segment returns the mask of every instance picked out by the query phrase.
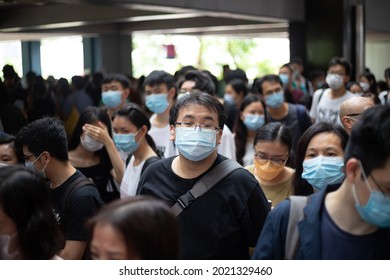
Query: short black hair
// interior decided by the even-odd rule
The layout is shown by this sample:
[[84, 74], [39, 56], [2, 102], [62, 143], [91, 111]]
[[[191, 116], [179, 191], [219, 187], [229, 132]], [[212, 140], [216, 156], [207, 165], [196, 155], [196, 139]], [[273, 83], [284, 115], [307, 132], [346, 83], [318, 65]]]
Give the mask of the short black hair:
[[306, 151], [310, 142], [315, 135], [322, 133], [332, 133], [338, 136], [341, 142], [341, 146], [344, 151], [348, 141], [349, 136], [344, 129], [344, 128], [339, 125], [327, 122], [320, 122], [314, 124], [307, 129], [302, 135], [299, 141], [296, 149], [296, 153], [295, 164], [296, 170], [294, 174], [293, 186], [295, 195], [309, 195], [313, 193], [313, 188], [306, 180], [301, 177], [303, 172], [303, 162], [305, 158]]
[[271, 74], [269, 74], [262, 77], [256, 81], [255, 86], [260, 94], [263, 94], [262, 84], [265, 82], [278, 83], [283, 87], [283, 85], [282, 81], [279, 76], [280, 75]]
[[248, 88], [246, 83], [240, 79], [233, 79], [228, 82], [227, 85], [231, 85], [232, 88], [238, 93], [242, 92], [243, 94], [243, 99], [248, 93]]
[[150, 86], [161, 85], [159, 84], [164, 84], [166, 85], [168, 90], [174, 87], [175, 87], [175, 80], [174, 76], [162, 70], [154, 70], [144, 79], [143, 86], [145, 87], [146, 85]]
[[333, 66], [338, 65], [340, 65], [344, 67], [345, 71], [347, 76], [350, 76], [352, 72], [352, 64], [346, 59], [342, 57], [334, 57], [329, 61], [328, 68], [328, 69]]
[[382, 168], [390, 157], [390, 107], [379, 105], [370, 108], [364, 111], [359, 121], [353, 126], [350, 138], [345, 153], [345, 163], [351, 158], [356, 158], [360, 160], [368, 177], [374, 169]]
[[22, 128], [17, 135], [14, 143], [18, 151], [21, 152], [24, 145], [28, 147], [29, 151], [37, 157], [43, 152], [46, 151], [50, 153], [50, 155], [60, 161], [68, 161], [68, 148], [66, 132], [63, 123], [59, 119], [52, 117], [44, 117], [33, 122]]
[[235, 79], [239, 79], [246, 83], [248, 82], [248, 79], [246, 74], [245, 71], [239, 68], [236, 69], [232, 70], [231, 70], [226, 74], [225, 78], [225, 82], [227, 83], [232, 80]]
[[178, 89], [180, 89], [182, 85], [185, 81], [194, 81], [196, 85], [192, 88], [195, 90], [199, 90], [199, 91], [207, 93], [211, 95], [215, 95], [215, 86], [211, 78], [207, 74], [202, 72], [203, 71], [195, 70], [191, 70], [186, 72], [183, 78], [183, 79], [178, 82]]
[[107, 84], [115, 81], [120, 83], [124, 89], [130, 88], [130, 82], [128, 78], [123, 74], [119, 73], [110, 73], [103, 78], [102, 84]]
[[215, 97], [203, 92], [197, 91], [190, 94], [186, 94], [181, 98], [171, 107], [169, 121], [170, 125], [174, 125], [177, 120], [180, 110], [190, 105], [199, 105], [203, 106], [207, 108], [211, 111], [216, 112], [218, 116], [218, 126], [222, 129], [225, 123], [224, 107]]

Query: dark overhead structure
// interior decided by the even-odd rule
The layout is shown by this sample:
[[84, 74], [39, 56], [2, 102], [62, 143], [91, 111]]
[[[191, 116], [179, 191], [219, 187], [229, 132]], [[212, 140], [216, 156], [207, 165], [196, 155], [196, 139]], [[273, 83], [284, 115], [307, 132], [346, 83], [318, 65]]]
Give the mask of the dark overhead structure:
[[[364, 60], [361, 56], [364, 51], [362, 44], [367, 36], [375, 36], [390, 37], [390, 18], [387, 13], [390, 9], [390, 0], [353, 1], [349, 0], [220, 0], [140, 0], [136, 1], [120, 0], [0, 0], [0, 40], [18, 39], [25, 42], [23, 48], [27, 56], [33, 54], [34, 42], [48, 36], [82, 34], [84, 39], [85, 63], [92, 72], [102, 66], [108, 71], [131, 72], [131, 35], [138, 32], [154, 34], [189, 34], [193, 35], [214, 34], [231, 36], [260, 37], [290, 37], [291, 56], [300, 56], [309, 67], [323, 67], [332, 55], [344, 56], [363, 68]], [[25, 64], [26, 71], [30, 70]]]

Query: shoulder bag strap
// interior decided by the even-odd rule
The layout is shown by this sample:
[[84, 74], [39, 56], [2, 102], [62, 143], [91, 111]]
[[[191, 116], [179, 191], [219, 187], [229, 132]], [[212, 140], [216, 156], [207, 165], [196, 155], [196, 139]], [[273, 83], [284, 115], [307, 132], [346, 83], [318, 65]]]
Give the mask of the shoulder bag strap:
[[199, 197], [204, 194], [213, 187], [224, 178], [236, 169], [243, 168], [239, 163], [231, 159], [227, 159], [220, 163], [205, 175], [193, 186], [191, 190], [187, 191], [184, 195], [180, 196], [176, 203], [171, 207], [171, 208], [176, 217], [177, 216], [194, 201]]
[[290, 204], [290, 210], [287, 231], [285, 245], [285, 259], [291, 259], [295, 258], [299, 244], [299, 236], [298, 225], [299, 221], [303, 220], [304, 216], [303, 210], [306, 205], [308, 201], [308, 197], [302, 196], [289, 196]]
[[71, 195], [73, 191], [85, 185], [92, 185], [94, 184], [92, 181], [85, 177], [79, 177], [72, 182], [71, 185], [66, 191], [61, 205], [63, 210], [67, 213], [69, 201]]

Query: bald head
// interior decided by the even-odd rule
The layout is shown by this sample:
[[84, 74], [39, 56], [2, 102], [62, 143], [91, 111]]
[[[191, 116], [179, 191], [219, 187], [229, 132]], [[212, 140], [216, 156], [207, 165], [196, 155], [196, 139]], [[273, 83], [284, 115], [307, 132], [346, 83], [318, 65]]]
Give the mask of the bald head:
[[339, 114], [340, 119], [344, 127], [348, 134], [350, 134], [352, 127], [356, 122], [359, 117], [360, 114], [367, 109], [374, 106], [375, 105], [371, 98], [356, 96], [345, 100], [340, 107]]

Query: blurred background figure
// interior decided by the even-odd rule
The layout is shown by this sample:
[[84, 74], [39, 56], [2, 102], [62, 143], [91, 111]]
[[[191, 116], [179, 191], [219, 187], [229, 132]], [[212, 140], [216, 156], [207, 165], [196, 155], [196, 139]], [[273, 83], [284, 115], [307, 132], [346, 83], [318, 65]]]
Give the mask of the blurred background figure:
[[22, 156], [18, 154], [14, 146], [14, 141], [15, 137], [2, 132], [0, 132], [0, 167], [21, 163], [24, 163]]
[[175, 216], [171, 213], [171, 209], [163, 202], [155, 199], [141, 196], [133, 197], [111, 203], [90, 220], [89, 225], [92, 232], [92, 240], [90, 246], [91, 258], [99, 260], [150, 260], [177, 259], [179, 247], [178, 238], [178, 230]]
[[258, 95], [251, 94], [245, 97], [240, 107], [240, 113], [236, 120], [234, 131], [235, 137], [234, 137], [236, 149], [236, 159], [241, 165], [246, 166], [253, 164], [254, 154], [254, 150], [253, 143], [257, 130], [264, 125], [266, 121], [265, 114], [265, 108]]
[[58, 259], [57, 252], [61, 250], [63, 243], [63, 239], [53, 212], [53, 208], [50, 203], [49, 190], [45, 183], [44, 178], [34, 171], [28, 169], [23, 166], [9, 166], [0, 169], [0, 259], [50, 260], [51, 259]]

